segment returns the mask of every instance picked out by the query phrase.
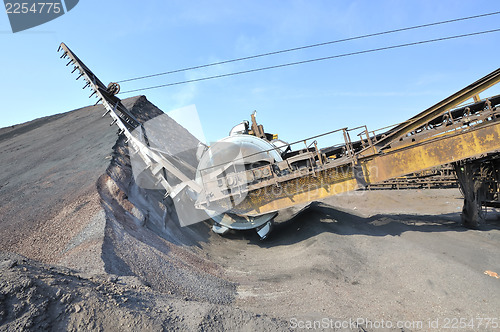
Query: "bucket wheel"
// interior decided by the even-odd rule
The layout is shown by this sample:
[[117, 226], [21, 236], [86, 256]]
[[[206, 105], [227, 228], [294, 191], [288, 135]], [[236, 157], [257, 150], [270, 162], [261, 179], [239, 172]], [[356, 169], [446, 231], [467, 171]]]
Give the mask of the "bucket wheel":
[[272, 228], [272, 222], [273, 218], [278, 214], [276, 213], [270, 213], [255, 217], [246, 216], [242, 216], [230, 213], [225, 213], [217, 216], [212, 216], [212, 220], [214, 220], [214, 224], [212, 229], [215, 233], [223, 235], [227, 233], [230, 229], [239, 230], [244, 230], [255, 229], [261, 240], [265, 240], [270, 232]]

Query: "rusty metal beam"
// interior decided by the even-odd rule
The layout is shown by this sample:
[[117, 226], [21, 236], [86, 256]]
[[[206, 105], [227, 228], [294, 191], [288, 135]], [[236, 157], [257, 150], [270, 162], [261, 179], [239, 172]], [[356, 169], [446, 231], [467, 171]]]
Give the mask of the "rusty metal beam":
[[312, 201], [318, 200], [345, 192], [352, 191], [358, 188], [358, 182], [355, 177], [355, 169], [349, 165], [343, 165], [338, 167], [325, 170], [320, 172], [315, 175], [310, 175], [279, 183], [278, 185], [271, 185], [249, 192], [243, 201], [233, 208], [229, 207], [231, 213], [240, 214], [250, 216], [256, 216], [270, 212], [274, 212], [294, 205], [308, 203]]
[[389, 131], [385, 137], [376, 142], [376, 147], [380, 150], [390, 145], [394, 141], [420, 127], [447, 110], [451, 109], [461, 104], [467, 100], [476, 96], [483, 91], [500, 82], [500, 68], [499, 68], [468, 86], [427, 109]]
[[369, 173], [365, 173], [366, 181], [371, 184], [381, 182], [399, 176], [424, 170], [441, 165], [481, 156], [490, 153], [500, 151], [500, 122], [494, 122], [494, 123], [473, 129], [464, 133], [459, 133], [442, 137], [434, 140], [425, 142], [418, 144], [385, 154], [379, 155], [361, 162], [364, 168]]

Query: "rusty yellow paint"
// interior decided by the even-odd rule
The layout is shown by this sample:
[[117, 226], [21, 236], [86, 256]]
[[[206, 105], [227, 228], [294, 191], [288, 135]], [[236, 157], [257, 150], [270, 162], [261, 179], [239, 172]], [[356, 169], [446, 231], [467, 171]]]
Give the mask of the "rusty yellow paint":
[[276, 211], [298, 204], [302, 204], [321, 199], [341, 193], [357, 189], [358, 185], [354, 175], [353, 169], [350, 164], [323, 171], [317, 174], [303, 177], [280, 183], [277, 185], [272, 185], [249, 192], [245, 198], [237, 207], [232, 209], [231, 212], [250, 216], [254, 216]]
[[368, 160], [362, 162], [364, 168], [372, 170], [369, 174], [365, 174], [365, 178], [368, 183], [378, 183], [395, 177], [428, 169], [434, 167], [500, 150], [500, 123], [495, 124], [482, 127], [463, 133], [446, 136], [433, 141], [429, 141], [395, 151], [385, 154], [376, 156]]
[[325, 187], [320, 187], [310, 190], [304, 192], [300, 192], [282, 197], [278, 195], [273, 199], [259, 206], [259, 201], [250, 199], [251, 204], [247, 205], [247, 209], [241, 209], [243, 205], [238, 205], [238, 208], [232, 211], [232, 212], [249, 216], [256, 216], [281, 210], [285, 208], [300, 204], [305, 204], [316, 201], [342, 193], [352, 191], [358, 188], [357, 181], [354, 179], [342, 182], [343, 183], [330, 184]]

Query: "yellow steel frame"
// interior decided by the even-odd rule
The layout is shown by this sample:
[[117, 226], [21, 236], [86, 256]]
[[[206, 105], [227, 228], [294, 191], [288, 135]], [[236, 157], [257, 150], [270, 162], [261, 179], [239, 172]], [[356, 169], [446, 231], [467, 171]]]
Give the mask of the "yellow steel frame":
[[[277, 211], [299, 204], [304, 204], [341, 193], [354, 190], [368, 184], [379, 183], [386, 180], [407, 174], [421, 171], [441, 165], [500, 152], [500, 121], [495, 121], [480, 123], [461, 131], [454, 131], [417, 141], [403, 147], [385, 149], [379, 152], [373, 146], [355, 156], [352, 162], [284, 182], [280, 182], [255, 190], [250, 190], [244, 200], [232, 209], [232, 213], [254, 216]], [[383, 139], [385, 146], [389, 146], [392, 141], [396, 140], [403, 135], [423, 125], [430, 120], [469, 99], [500, 81], [500, 68], [464, 89], [449, 97], [394, 129], [388, 137]]]

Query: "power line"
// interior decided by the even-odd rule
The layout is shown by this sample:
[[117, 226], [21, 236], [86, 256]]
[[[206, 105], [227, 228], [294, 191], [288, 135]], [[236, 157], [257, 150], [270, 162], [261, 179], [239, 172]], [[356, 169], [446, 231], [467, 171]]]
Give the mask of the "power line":
[[291, 66], [308, 63], [344, 57], [375, 52], [386, 50], [399, 48], [423, 44], [454, 39], [478, 35], [496, 32], [500, 31], [500, 29], [492, 29], [494, 30], [489, 30], [471, 33], [433, 39], [409, 43], [390, 46], [366, 50], [336, 55], [325, 57], [317, 58], [271, 66], [258, 68], [242, 71], [194, 79], [159, 85], [125, 91], [120, 93], [122, 94], [147, 90], [195, 82], [232, 76], [267, 70]]
[[191, 70], [204, 68], [212, 66], [247, 60], [262, 57], [279, 54], [327, 45], [371, 37], [384, 35], [399, 32], [433, 26], [445, 24], [490, 16], [500, 14], [500, 10], [496, 12], [494, 12], [443, 21], [414, 26], [381, 32], [369, 34], [353, 37], [326, 42], [319, 43], [310, 45], [282, 50], [260, 54], [228, 60], [201, 65], [179, 69], [165, 72], [148, 75], [117, 81], [117, 83], [121, 83], [144, 79], [181, 72]]

